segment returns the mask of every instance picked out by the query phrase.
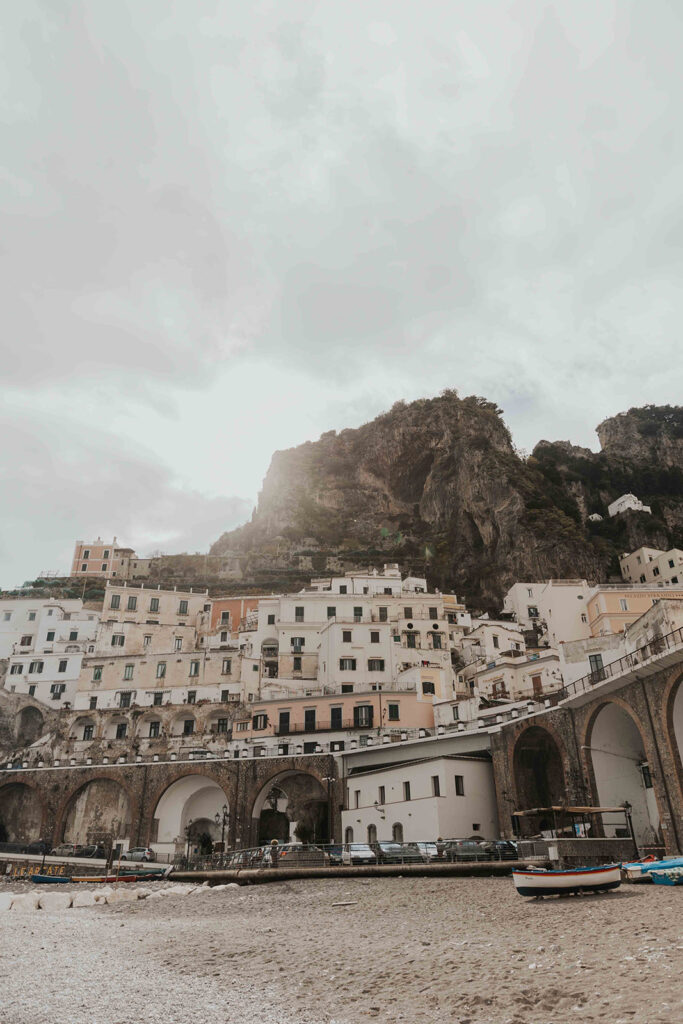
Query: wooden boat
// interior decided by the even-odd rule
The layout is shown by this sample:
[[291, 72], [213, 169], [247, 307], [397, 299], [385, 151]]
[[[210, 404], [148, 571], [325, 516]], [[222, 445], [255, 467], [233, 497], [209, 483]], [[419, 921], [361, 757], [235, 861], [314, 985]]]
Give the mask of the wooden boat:
[[104, 876], [74, 876], [71, 880], [76, 883], [106, 883], [110, 884], [118, 882], [121, 883], [132, 882], [136, 882], [140, 880], [140, 876], [136, 874], [132, 875], [119, 875], [113, 874]]
[[26, 879], [37, 884], [59, 884], [70, 883], [73, 881], [72, 877], [68, 876], [34, 874], [26, 877]]
[[539, 897], [582, 892], [601, 892], [618, 888], [621, 883], [621, 864], [617, 863], [597, 867], [577, 868], [565, 870], [547, 870], [531, 868], [513, 871], [513, 880], [518, 893], [523, 896]]

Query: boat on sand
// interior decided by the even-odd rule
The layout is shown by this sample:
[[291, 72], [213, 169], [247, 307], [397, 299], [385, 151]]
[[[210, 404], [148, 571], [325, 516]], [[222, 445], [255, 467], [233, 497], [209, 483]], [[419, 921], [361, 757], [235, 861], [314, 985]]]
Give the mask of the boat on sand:
[[518, 893], [523, 896], [540, 897], [555, 895], [566, 895], [574, 893], [600, 893], [618, 888], [621, 883], [621, 863], [617, 863], [595, 867], [575, 868], [563, 870], [545, 870], [541, 868], [530, 868], [513, 871], [513, 880]]

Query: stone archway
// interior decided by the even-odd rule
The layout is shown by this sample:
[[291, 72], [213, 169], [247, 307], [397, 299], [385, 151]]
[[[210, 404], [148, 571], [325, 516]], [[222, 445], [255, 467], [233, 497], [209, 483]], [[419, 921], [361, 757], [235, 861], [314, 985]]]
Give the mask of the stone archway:
[[28, 843], [41, 839], [51, 839], [42, 835], [45, 820], [43, 800], [31, 786], [23, 783], [12, 783], [0, 788], [0, 841], [14, 843]]
[[157, 801], [154, 813], [152, 844], [155, 850], [171, 855], [184, 852], [189, 844], [197, 845], [202, 836], [208, 836], [212, 843], [221, 839], [222, 825], [216, 825], [215, 814], [221, 815], [224, 807], [230, 811], [227, 795], [221, 786], [213, 779], [199, 773], [192, 773], [177, 779], [166, 788]]
[[78, 789], [69, 799], [62, 817], [59, 839], [65, 842], [85, 845], [91, 841], [100, 841], [103, 836], [111, 836], [113, 843], [119, 842], [131, 836], [132, 807], [128, 792], [119, 782], [111, 778], [104, 777], [91, 780]]
[[[562, 757], [558, 743], [548, 730], [539, 726], [533, 726], [524, 730], [516, 742], [513, 754], [513, 771], [518, 805], [517, 810], [522, 810], [567, 804], [567, 786]], [[550, 822], [546, 825], [540, 821], [540, 827], [550, 827]]]
[[252, 836], [259, 845], [276, 838], [281, 842], [297, 842], [326, 843], [330, 841], [328, 795], [319, 779], [311, 773], [294, 770], [280, 773], [269, 780], [258, 793], [252, 808]]
[[683, 792], [683, 676], [681, 676], [674, 685], [669, 696], [666, 719], [667, 729], [671, 745], [680, 788]]
[[37, 741], [43, 733], [44, 729], [44, 716], [38, 708], [31, 706], [25, 706], [16, 717], [15, 726], [16, 741], [19, 746], [29, 746]]
[[[631, 806], [633, 827], [638, 847], [661, 844], [660, 815], [652, 779], [653, 768], [649, 762], [641, 729], [633, 714], [620, 704], [609, 700], [600, 706], [591, 718], [587, 731], [586, 746], [596, 790], [597, 805], [620, 807], [627, 801]], [[603, 815], [604, 834], [609, 837], [629, 835], [622, 815]]]

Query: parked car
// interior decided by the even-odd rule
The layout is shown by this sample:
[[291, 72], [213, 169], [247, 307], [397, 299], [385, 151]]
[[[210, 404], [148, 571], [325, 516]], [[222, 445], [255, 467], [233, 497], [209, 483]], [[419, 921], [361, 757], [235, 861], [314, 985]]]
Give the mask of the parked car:
[[132, 848], [122, 853], [120, 858], [121, 860], [131, 861], [156, 862], [156, 853], [150, 848], [143, 848]]
[[460, 861], [472, 861], [485, 860], [489, 859], [488, 853], [481, 844], [473, 840], [459, 839], [461, 840], [448, 840], [445, 844], [445, 855], [449, 860]]
[[369, 844], [350, 843], [344, 844], [342, 856], [344, 862], [352, 865], [373, 864], [377, 864], [377, 857], [375, 852]]
[[50, 850], [50, 856], [59, 857], [74, 857], [78, 856], [78, 848], [76, 845], [69, 843], [62, 843]]
[[514, 860], [518, 859], [517, 843], [509, 840], [492, 840], [490, 841], [484, 841], [480, 844], [487, 854], [490, 859], [497, 860]]
[[425, 862], [434, 861], [440, 859], [439, 856], [436, 844], [431, 842], [418, 842], [416, 845], [420, 851]]
[[99, 845], [88, 845], [77, 848], [77, 856], [85, 858], [102, 859], [106, 859], [106, 852], [103, 846]]
[[403, 844], [391, 841], [384, 841], [373, 844], [373, 849], [380, 864], [385, 863], [424, 863], [424, 858], [417, 843], [405, 843]]
[[33, 854], [42, 855], [48, 853], [50, 849], [50, 845], [47, 841], [39, 840], [31, 843], [26, 846], [23, 852], [27, 854]]

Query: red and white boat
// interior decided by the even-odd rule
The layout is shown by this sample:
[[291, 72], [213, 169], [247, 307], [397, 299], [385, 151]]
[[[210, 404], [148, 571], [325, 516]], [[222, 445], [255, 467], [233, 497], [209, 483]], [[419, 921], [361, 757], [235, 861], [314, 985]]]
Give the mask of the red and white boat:
[[602, 892], [618, 888], [621, 883], [621, 863], [598, 866], [563, 870], [548, 870], [533, 868], [513, 871], [513, 880], [518, 893], [523, 896], [538, 897], [583, 892]]

